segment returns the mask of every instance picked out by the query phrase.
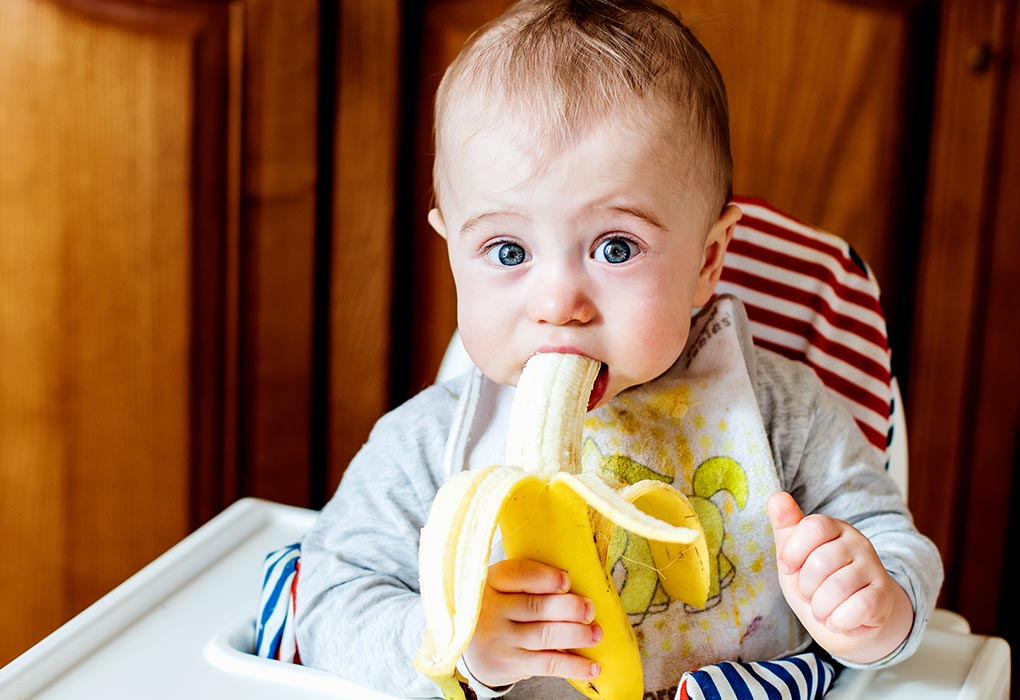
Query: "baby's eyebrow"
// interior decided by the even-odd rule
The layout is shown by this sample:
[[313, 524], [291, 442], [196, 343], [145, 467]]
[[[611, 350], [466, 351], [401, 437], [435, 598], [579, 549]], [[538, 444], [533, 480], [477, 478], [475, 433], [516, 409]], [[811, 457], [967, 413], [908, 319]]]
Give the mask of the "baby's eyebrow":
[[626, 215], [640, 219], [644, 221], [650, 225], [663, 231], [668, 229], [660, 219], [650, 212], [637, 207], [622, 205], [615, 205], [607, 208], [611, 212]]
[[477, 215], [467, 220], [459, 230], [459, 235], [463, 237], [471, 232], [485, 222], [492, 219], [499, 219], [513, 217], [519, 218], [521, 215], [508, 211], [496, 211], [494, 212], [488, 212]]
[[[604, 210], [614, 214], [624, 215], [639, 219], [662, 231], [668, 231], [667, 227], [660, 219], [650, 212], [637, 206], [622, 205], [604, 206]], [[461, 237], [465, 236], [488, 221], [496, 219], [517, 218], [524, 218], [519, 214], [512, 211], [494, 211], [480, 214], [469, 218], [462, 226], [458, 232]]]

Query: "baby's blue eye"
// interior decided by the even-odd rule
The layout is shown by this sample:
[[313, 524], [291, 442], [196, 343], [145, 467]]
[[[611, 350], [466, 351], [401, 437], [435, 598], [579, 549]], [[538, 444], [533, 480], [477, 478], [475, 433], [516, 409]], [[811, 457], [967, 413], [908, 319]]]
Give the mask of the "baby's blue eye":
[[598, 261], [614, 264], [618, 264], [623, 263], [630, 259], [634, 253], [634, 247], [632, 243], [626, 239], [622, 238], [609, 238], [602, 242], [595, 250], [594, 256]]
[[526, 251], [521, 245], [511, 242], [505, 242], [492, 247], [487, 253], [487, 257], [494, 262], [504, 266], [516, 266], [526, 261], [527, 255]]

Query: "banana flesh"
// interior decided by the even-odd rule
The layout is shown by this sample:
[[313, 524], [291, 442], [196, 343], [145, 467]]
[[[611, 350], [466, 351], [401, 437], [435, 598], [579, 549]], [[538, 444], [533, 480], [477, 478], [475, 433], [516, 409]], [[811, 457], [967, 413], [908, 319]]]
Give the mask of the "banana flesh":
[[531, 558], [568, 572], [574, 593], [591, 599], [604, 634], [600, 644], [573, 652], [599, 662], [602, 672], [594, 681], [570, 680], [589, 699], [638, 700], [643, 697], [643, 677], [637, 640], [605, 564], [605, 543], [613, 527], [622, 527], [651, 541], [665, 589], [686, 603], [703, 605], [708, 586], [707, 552], [704, 534], [690, 503], [670, 485], [646, 486], [641, 481], [621, 493], [594, 474], [580, 472], [580, 450], [587, 403], [600, 363], [577, 355], [546, 353], [531, 357], [519, 380], [509, 423], [505, 465], [456, 474], [438, 493], [420, 537], [420, 585], [426, 628], [415, 667], [435, 682], [447, 700], [464, 700], [456, 665], [474, 634], [485, 588], [492, 537], [498, 524], [508, 558]]
[[588, 399], [600, 367], [599, 363], [578, 355], [544, 353], [533, 356], [527, 363], [518, 383], [509, 421], [505, 463], [518, 466], [527, 471], [542, 473], [550, 476], [558, 472], [579, 473], [581, 442]]

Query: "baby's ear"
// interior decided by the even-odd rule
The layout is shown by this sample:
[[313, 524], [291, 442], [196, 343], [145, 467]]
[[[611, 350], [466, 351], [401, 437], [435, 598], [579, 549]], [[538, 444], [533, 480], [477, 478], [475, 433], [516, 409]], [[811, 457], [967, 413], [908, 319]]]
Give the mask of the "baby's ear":
[[438, 208], [432, 208], [428, 214], [428, 221], [432, 227], [442, 238], [446, 239], [447, 235], [445, 223], [441, 213]]
[[712, 226], [706, 238], [703, 254], [703, 262], [700, 272], [694, 300], [696, 306], [702, 306], [710, 300], [722, 271], [725, 254], [736, 225], [742, 216], [742, 211], [738, 206], [731, 204], [726, 206], [716, 222]]

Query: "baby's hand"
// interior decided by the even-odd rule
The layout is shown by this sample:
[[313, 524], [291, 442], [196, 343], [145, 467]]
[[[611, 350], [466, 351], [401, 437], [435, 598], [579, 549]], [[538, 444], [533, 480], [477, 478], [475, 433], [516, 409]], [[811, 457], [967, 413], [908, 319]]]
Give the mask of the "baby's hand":
[[504, 686], [534, 676], [553, 676], [586, 680], [595, 679], [601, 670], [591, 660], [562, 650], [592, 647], [600, 641], [603, 630], [594, 623], [593, 604], [584, 597], [569, 593], [570, 583], [566, 573], [556, 568], [526, 559], [511, 559], [490, 566], [476, 630], [464, 657], [466, 665], [475, 678], [490, 687]]
[[889, 576], [869, 539], [847, 522], [818, 514], [805, 517], [789, 493], [779, 492], [769, 499], [768, 508], [775, 539], [780, 584], [787, 602], [814, 640], [832, 654], [845, 660], [863, 664], [879, 660], [895, 650], [907, 636], [913, 623], [913, 609], [905, 591]]

